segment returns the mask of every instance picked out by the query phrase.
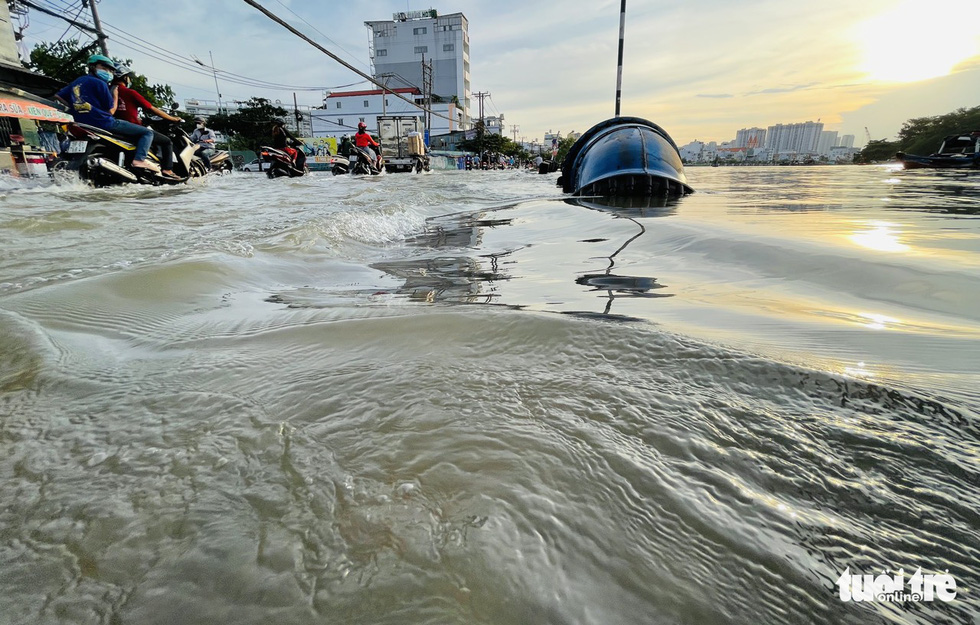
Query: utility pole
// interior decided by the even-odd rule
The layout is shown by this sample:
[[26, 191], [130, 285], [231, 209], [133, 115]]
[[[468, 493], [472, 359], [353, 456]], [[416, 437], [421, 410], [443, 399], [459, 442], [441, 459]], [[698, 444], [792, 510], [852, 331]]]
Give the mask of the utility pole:
[[616, 96], [615, 103], [615, 117], [620, 116], [620, 112], [622, 85], [622, 72], [624, 49], [625, 21], [626, 11], [626, 0], [621, 0], [620, 32], [619, 37], [618, 59], [617, 80]]
[[477, 131], [478, 143], [480, 147], [480, 158], [481, 166], [482, 168], [483, 156], [483, 137], [485, 125], [484, 114], [484, 98], [489, 97], [491, 93], [487, 92], [480, 92], [473, 94], [479, 101], [479, 117]]
[[102, 29], [101, 23], [96, 6], [97, 0], [83, 0], [83, 5], [90, 5], [93, 21], [97, 34], [97, 38], [103, 55], [108, 57], [109, 53], [107, 45], [107, 38]]
[[[217, 113], [221, 115], [221, 95], [216, 75], [216, 71], [213, 60], [213, 54], [209, 50], [209, 55], [211, 62], [210, 66], [212, 70], [214, 78], [217, 97]], [[191, 57], [196, 63], [202, 67], [207, 68], [208, 66], [195, 56], [191, 55]]]
[[297, 96], [295, 91], [294, 93], [294, 118], [296, 129], [297, 135], [301, 134], [300, 133], [300, 125], [301, 115], [298, 110]]
[[213, 56], [212, 52], [209, 49], [209, 57], [211, 62], [211, 66], [213, 73], [218, 99], [218, 113], [221, 114], [221, 95], [216, 75], [216, 70], [214, 65]]
[[431, 135], [432, 96], [433, 84], [433, 62], [431, 59], [426, 64], [423, 54], [422, 65], [423, 88], [426, 106], [425, 111], [425, 125], [423, 131], [423, 138], [428, 147], [428, 139]]
[[516, 125], [512, 125], [511, 127], [513, 135], [514, 135], [514, 141], [516, 144], [517, 140], [517, 134], [520, 128]]
[[378, 77], [382, 79], [382, 105], [383, 111], [382, 116], [386, 116], [386, 103], [387, 83], [390, 78], [393, 77], [393, 73], [383, 73]]

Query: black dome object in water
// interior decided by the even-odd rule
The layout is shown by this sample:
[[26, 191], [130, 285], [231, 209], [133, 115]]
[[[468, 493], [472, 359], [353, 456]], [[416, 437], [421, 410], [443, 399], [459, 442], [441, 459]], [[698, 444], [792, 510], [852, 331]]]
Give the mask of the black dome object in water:
[[558, 181], [564, 192], [580, 196], [639, 196], [678, 197], [695, 191], [687, 183], [678, 147], [664, 130], [650, 121], [635, 117], [617, 117], [602, 122], [592, 127], [577, 140], [563, 162], [561, 176]]

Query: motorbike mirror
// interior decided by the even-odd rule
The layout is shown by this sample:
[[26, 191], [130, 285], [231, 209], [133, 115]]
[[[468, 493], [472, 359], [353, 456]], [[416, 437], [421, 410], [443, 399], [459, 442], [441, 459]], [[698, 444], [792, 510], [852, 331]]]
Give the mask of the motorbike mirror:
[[170, 104], [170, 108], [173, 110], [177, 110], [179, 108], [179, 104], [176, 102], [171, 102]]

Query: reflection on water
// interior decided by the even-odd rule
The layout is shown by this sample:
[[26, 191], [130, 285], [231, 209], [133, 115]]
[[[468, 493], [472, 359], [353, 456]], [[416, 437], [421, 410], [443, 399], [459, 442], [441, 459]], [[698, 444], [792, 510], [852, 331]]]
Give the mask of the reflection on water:
[[895, 230], [896, 224], [884, 222], [868, 222], [867, 229], [854, 232], [847, 237], [852, 241], [865, 248], [883, 252], [907, 252], [911, 250], [909, 246], [901, 243], [899, 231]]
[[[601, 315], [612, 316], [612, 306], [617, 297], [645, 298], [669, 297], [673, 294], [653, 292], [667, 287], [658, 283], [656, 278], [651, 277], [620, 275], [613, 273], [617, 256], [645, 233], [646, 229], [640, 219], [647, 217], [663, 217], [674, 213], [678, 199], [659, 197], [644, 198], [634, 197], [616, 197], [612, 198], [578, 198], [566, 200], [569, 204], [607, 212], [634, 223], [638, 231], [608, 256], [608, 265], [602, 273], [588, 273], [580, 275], [575, 279], [575, 283], [589, 287], [594, 291], [606, 291], [607, 301]], [[637, 319], [620, 315], [620, 319]]]

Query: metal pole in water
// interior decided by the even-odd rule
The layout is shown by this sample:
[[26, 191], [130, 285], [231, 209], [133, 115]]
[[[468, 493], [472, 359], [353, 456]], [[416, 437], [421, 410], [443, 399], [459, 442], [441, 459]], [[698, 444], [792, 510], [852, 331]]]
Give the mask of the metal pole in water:
[[619, 37], [618, 62], [616, 95], [615, 108], [615, 116], [620, 116], [621, 102], [622, 70], [623, 63], [624, 45], [626, 5], [626, 0], [621, 0], [620, 32]]

